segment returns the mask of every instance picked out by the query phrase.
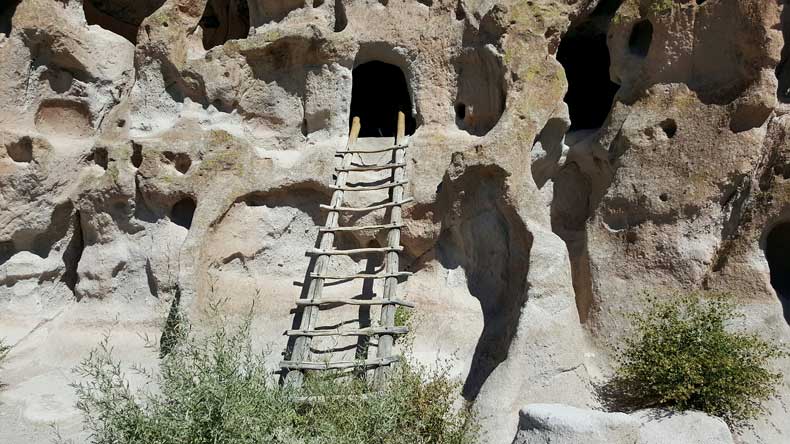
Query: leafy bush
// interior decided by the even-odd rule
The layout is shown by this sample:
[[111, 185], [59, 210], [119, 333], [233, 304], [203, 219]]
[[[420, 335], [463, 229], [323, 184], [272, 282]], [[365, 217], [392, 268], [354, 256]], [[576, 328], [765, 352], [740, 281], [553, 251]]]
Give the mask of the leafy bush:
[[636, 334], [626, 338], [623, 347], [617, 351], [618, 368], [615, 377], [603, 390], [604, 398], [619, 408], [667, 407], [682, 410], [698, 410], [721, 417], [731, 425], [736, 425], [762, 412], [761, 402], [774, 396], [782, 375], [770, 370], [769, 365], [775, 359], [788, 356], [784, 349], [753, 334], [728, 331], [725, 324], [743, 316], [736, 313], [734, 305], [720, 297], [704, 301], [698, 294], [661, 301], [650, 299], [648, 311], [631, 315]]
[[433, 370], [412, 364], [403, 364], [393, 369], [389, 383], [383, 391], [376, 391], [364, 380], [327, 375], [307, 378], [301, 389], [281, 387], [266, 365], [266, 356], [253, 350], [250, 339], [250, 324], [248, 320], [235, 328], [222, 321], [205, 338], [187, 333], [162, 361], [158, 374], [136, 368], [149, 383], [147, 389], [132, 390], [106, 339], [76, 369], [85, 381], [75, 385], [79, 400], [77, 406], [82, 412], [93, 444], [138, 444], [201, 443], [246, 444], [254, 443], [353, 444], [373, 443], [412, 444], [463, 444], [475, 442], [477, 434], [476, 418], [471, 409], [453, 407], [460, 386], [449, 377], [442, 365]]

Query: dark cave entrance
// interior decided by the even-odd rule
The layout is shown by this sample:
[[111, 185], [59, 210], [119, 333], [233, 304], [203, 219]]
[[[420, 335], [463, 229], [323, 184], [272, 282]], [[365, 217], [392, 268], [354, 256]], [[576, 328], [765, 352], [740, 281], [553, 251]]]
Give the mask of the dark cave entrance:
[[0, 5], [0, 34], [10, 35], [12, 28], [12, 19], [16, 9], [19, 4], [22, 0], [6, 0], [4, 5]]
[[165, 0], [83, 0], [83, 8], [86, 20], [89, 25], [97, 25], [125, 38], [135, 45], [137, 41], [137, 33], [140, 25], [145, 18], [152, 14], [165, 3]]
[[785, 44], [781, 52], [781, 60], [777, 67], [775, 72], [778, 82], [777, 98], [782, 103], [790, 103], [790, 65], [788, 61], [790, 54], [790, 16], [790, 8], [784, 7], [780, 16], [780, 23], [783, 40]]
[[607, 30], [613, 13], [604, 1], [591, 15], [587, 20], [570, 29], [562, 39], [557, 52], [557, 59], [562, 65], [565, 71], [568, 83], [568, 91], [564, 100], [568, 104], [571, 122], [570, 130], [595, 129], [600, 128], [607, 118], [619, 86], [610, 80], [609, 69], [610, 61], [607, 43]]
[[765, 251], [766, 256], [770, 269], [770, 275], [771, 283], [778, 296], [779, 299], [782, 304], [785, 320], [790, 324], [790, 222], [786, 222], [778, 225], [770, 231], [766, 240]]
[[372, 61], [358, 66], [354, 69], [352, 75], [353, 81], [349, 129], [352, 117], [359, 117], [361, 121], [360, 137], [394, 137], [397, 129], [397, 116], [398, 110], [404, 112], [406, 119], [406, 134], [413, 134], [416, 128], [416, 121], [412, 114], [412, 105], [408, 87], [404, 74], [397, 66], [377, 61]]
[[188, 197], [180, 200], [174, 204], [171, 210], [170, 217], [171, 221], [176, 224], [190, 230], [196, 208], [196, 203], [192, 198]]
[[229, 40], [239, 39], [243, 39], [248, 36], [250, 27], [250, 15], [247, 0], [209, 0], [199, 24], [203, 32], [203, 45], [206, 50], [222, 45]]

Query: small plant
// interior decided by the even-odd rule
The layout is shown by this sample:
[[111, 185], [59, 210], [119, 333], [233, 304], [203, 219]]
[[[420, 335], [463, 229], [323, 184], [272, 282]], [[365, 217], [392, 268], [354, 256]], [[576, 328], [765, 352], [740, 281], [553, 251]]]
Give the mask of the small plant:
[[698, 295], [688, 295], [661, 301], [650, 298], [648, 311], [631, 315], [636, 334], [626, 338], [616, 357], [619, 367], [613, 380], [603, 388], [603, 397], [612, 407], [625, 408], [663, 407], [684, 410], [698, 410], [721, 417], [731, 425], [738, 425], [762, 412], [762, 402], [774, 396], [782, 375], [770, 370], [769, 365], [775, 359], [788, 356], [784, 349], [753, 334], [737, 331], [727, 331], [726, 324], [742, 316], [736, 312], [733, 304], [720, 297], [704, 300]]
[[656, 15], [661, 15], [672, 10], [675, 4], [675, 0], [654, 0], [652, 4], [651, 4], [649, 8], [652, 13]]
[[[477, 438], [476, 416], [470, 408], [455, 408], [455, 402], [461, 386], [440, 366], [432, 370], [422, 366], [406, 363], [393, 368], [386, 386], [381, 392], [363, 379], [336, 374], [307, 377], [301, 388], [279, 386], [263, 353], [256, 353], [251, 343], [250, 317], [237, 326], [223, 319], [204, 336], [197, 336], [188, 328], [178, 328], [178, 340], [161, 362], [158, 374], [136, 367], [148, 383], [140, 390], [132, 390], [107, 338], [76, 369], [84, 381], [75, 385], [78, 398], [77, 408], [82, 411], [92, 444], [168, 444], [172, 443], [209, 444], [360, 444], [369, 443], [398, 444], [472, 444]], [[318, 402], [304, 401], [310, 399], [322, 399]]]

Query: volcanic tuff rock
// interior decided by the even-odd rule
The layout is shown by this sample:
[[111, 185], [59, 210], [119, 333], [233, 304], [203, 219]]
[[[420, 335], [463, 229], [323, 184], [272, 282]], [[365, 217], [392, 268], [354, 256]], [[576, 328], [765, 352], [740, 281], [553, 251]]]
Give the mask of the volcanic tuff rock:
[[[14, 347], [0, 379], [8, 385], [0, 395], [0, 442], [49, 443], [49, 423], [55, 421], [66, 438], [81, 436], [68, 372], [109, 327], [121, 357], [155, 366], [156, 356], [137, 335], [157, 337], [172, 306], [199, 325], [206, 305], [225, 297], [227, 309], [242, 312], [256, 299], [255, 327], [260, 346], [282, 351], [293, 305], [309, 261], [301, 253], [314, 246], [316, 227], [324, 222], [318, 206], [329, 201], [336, 149], [345, 144], [352, 107], [367, 100], [386, 110], [388, 97], [405, 97], [415, 127], [407, 154], [408, 195], [416, 202], [404, 209], [404, 269], [416, 273], [399, 291], [417, 304], [413, 351], [424, 362], [455, 355], [454, 371], [464, 382], [462, 397], [474, 401], [485, 417], [486, 442], [510, 442], [517, 430], [519, 408], [528, 403], [549, 402], [596, 408], [593, 384], [611, 373], [611, 349], [627, 331], [625, 313], [642, 308], [641, 291], [708, 290], [732, 292], [746, 317], [743, 327], [781, 342], [790, 339], [790, 278], [790, 89], [785, 44], [790, 28], [784, 2], [763, 0], [344, 0], [305, 2], [249, 0], [9, 0], [0, 4], [0, 303], [0, 334]], [[742, 443], [783, 443], [790, 432], [790, 361], [780, 363], [786, 377], [779, 397], [768, 403], [769, 412], [734, 438]], [[344, 247], [380, 245], [386, 240], [365, 231], [341, 238]], [[371, 266], [373, 259], [335, 263], [338, 270]], [[375, 213], [355, 222], [378, 223], [384, 217]], [[363, 125], [377, 119], [364, 106]], [[348, 204], [359, 206], [372, 202], [356, 196]]]

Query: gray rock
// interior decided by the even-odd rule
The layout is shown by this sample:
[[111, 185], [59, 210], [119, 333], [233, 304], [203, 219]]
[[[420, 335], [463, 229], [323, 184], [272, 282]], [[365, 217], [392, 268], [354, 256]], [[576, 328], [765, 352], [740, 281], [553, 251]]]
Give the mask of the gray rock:
[[512, 444], [635, 444], [639, 443], [639, 422], [634, 418], [622, 413], [610, 413], [578, 408], [560, 404], [529, 404], [520, 411], [519, 429]]
[[702, 412], [690, 411], [676, 413], [659, 410], [642, 410], [629, 415], [640, 422], [640, 444], [730, 444], [734, 443], [733, 437], [727, 425], [722, 419], [710, 416]]

